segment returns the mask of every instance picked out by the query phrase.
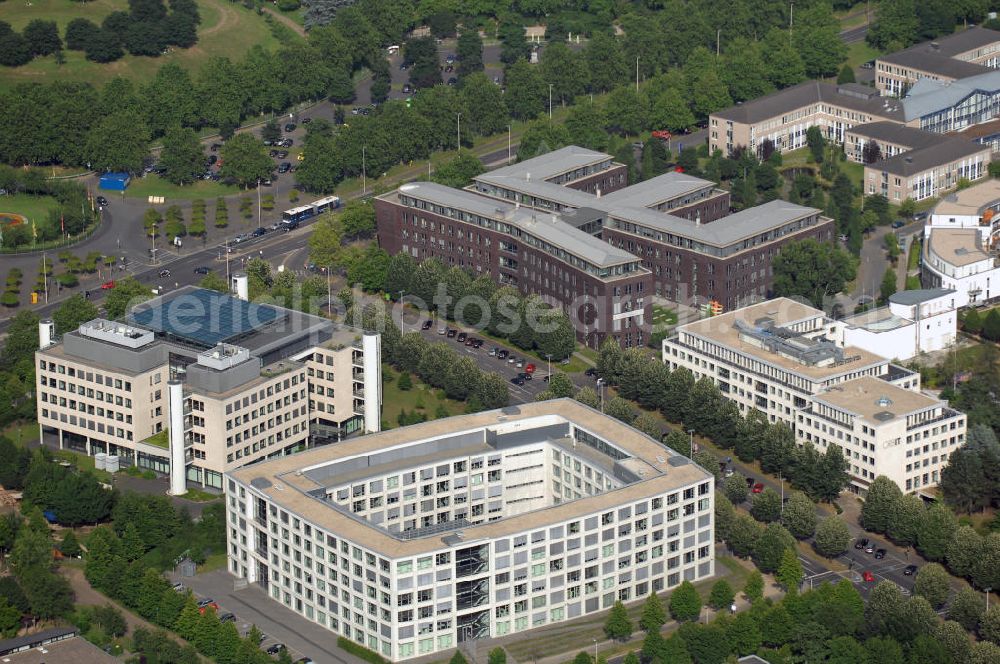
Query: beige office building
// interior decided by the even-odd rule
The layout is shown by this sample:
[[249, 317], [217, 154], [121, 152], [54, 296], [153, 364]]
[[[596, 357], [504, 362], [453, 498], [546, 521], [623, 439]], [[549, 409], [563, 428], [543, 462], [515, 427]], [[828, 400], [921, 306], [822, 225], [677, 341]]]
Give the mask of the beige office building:
[[875, 61], [875, 84], [881, 95], [886, 96], [902, 97], [918, 80], [927, 79], [946, 83], [984, 73], [1000, 66], [1000, 32], [976, 26], [966, 30], [915, 45], [903, 50], [878, 57]]
[[257, 305], [216, 291], [187, 287], [134, 307], [123, 322], [94, 319], [55, 339], [50, 321], [41, 324], [36, 376], [39, 427], [46, 443], [96, 456], [98, 465], [133, 465], [171, 476], [171, 492], [182, 493], [189, 482], [221, 490], [223, 472], [268, 458], [290, 454], [318, 443], [334, 441], [356, 432], [380, 429], [381, 373], [379, 336], [336, 325], [330, 320], [273, 305]]

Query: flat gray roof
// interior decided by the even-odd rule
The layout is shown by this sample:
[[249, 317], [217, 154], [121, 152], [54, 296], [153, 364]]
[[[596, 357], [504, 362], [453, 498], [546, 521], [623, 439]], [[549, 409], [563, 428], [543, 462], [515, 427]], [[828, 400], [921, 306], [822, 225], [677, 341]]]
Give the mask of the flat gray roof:
[[545, 180], [582, 167], [611, 159], [609, 155], [582, 147], [571, 145], [507, 166], [492, 171], [486, 175], [494, 177], [514, 177], [520, 179]]
[[668, 172], [647, 180], [634, 184], [623, 189], [604, 194], [595, 206], [606, 207], [621, 205], [632, 207], [652, 207], [665, 201], [674, 199], [710, 187], [716, 187], [714, 182], [682, 173], [674, 172]]
[[735, 213], [712, 222], [699, 224], [695, 221], [644, 208], [617, 208], [609, 214], [616, 219], [628, 221], [668, 233], [693, 238], [711, 245], [723, 247], [768, 231], [776, 227], [820, 212], [820, 210], [780, 200], [773, 200], [760, 205]]
[[877, 90], [847, 84], [839, 86], [818, 81], [807, 81], [744, 103], [727, 108], [711, 115], [724, 119], [745, 124], [755, 124], [816, 103], [823, 102], [852, 110], [864, 112], [880, 118], [891, 119], [902, 119], [902, 110], [898, 101], [877, 96]]
[[906, 306], [911, 306], [939, 298], [955, 292], [953, 289], [939, 288], [933, 289], [918, 289], [906, 290], [895, 293], [889, 297], [889, 302]]
[[[638, 262], [637, 257], [595, 237], [563, 221], [556, 215], [528, 208], [523, 208], [473, 192], [429, 182], [416, 182], [403, 185], [398, 189], [400, 193], [448, 207], [452, 207], [477, 214], [492, 219], [506, 221], [526, 232], [598, 266], [606, 266]], [[563, 190], [567, 189], [558, 185], [550, 185]]]

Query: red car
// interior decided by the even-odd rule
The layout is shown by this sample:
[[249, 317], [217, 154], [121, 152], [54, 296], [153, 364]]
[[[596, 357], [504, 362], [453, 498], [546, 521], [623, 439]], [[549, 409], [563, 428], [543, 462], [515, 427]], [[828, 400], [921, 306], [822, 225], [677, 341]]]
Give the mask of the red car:
[[764, 490], [764, 486], [763, 484], [758, 482], [753, 485], [752, 489], [752, 493], [756, 494], [760, 494]]
[[530, 363], [525, 366], [524, 371], [525, 373], [530, 374], [534, 373], [536, 369], [536, 365]]
[[872, 583], [876, 580], [875, 579], [873, 575], [870, 571], [864, 571], [862, 576], [865, 583]]
[[114, 280], [103, 283], [101, 286], [102, 289], [107, 290], [113, 289], [115, 286], [115, 281], [112, 281]]
[[209, 603], [199, 607], [199, 613], [204, 614], [206, 609], [210, 607], [218, 613], [219, 608], [218, 604], [214, 602]]

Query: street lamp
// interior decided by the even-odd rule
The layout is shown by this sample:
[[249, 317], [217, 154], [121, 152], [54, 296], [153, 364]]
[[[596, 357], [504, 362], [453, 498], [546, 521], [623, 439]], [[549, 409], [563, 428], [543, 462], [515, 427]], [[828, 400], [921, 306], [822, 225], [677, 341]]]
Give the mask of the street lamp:
[[595, 649], [595, 654], [594, 658], [595, 664], [597, 663], [598, 659], [598, 642], [596, 638], [592, 638], [593, 641]]
[[599, 391], [600, 396], [601, 412], [604, 413], [604, 378], [597, 378], [597, 384]]
[[549, 87], [549, 119], [551, 122], [552, 118], [552, 94], [553, 84], [550, 83], [548, 87]]
[[547, 370], [550, 381], [551, 379], [551, 354], [547, 353], [546, 356], [548, 364], [547, 366]]
[[457, 115], [457, 142], [456, 151], [460, 150], [461, 146], [460, 125], [461, 114], [460, 111]]
[[507, 163], [509, 164], [511, 160], [512, 154], [512, 128], [510, 124], [508, 124], [508, 158]]
[[695, 430], [693, 428], [688, 430], [689, 436], [689, 446], [692, 456], [697, 452], [696, 445], [693, 439], [693, 435]]

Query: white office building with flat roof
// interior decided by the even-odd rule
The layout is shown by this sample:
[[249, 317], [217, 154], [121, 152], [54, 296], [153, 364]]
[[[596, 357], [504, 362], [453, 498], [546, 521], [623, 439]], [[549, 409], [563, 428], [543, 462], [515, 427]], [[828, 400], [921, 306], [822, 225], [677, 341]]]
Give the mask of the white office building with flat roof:
[[264, 588], [272, 600], [395, 662], [447, 651], [463, 642], [518, 633], [606, 610], [619, 600], [627, 603], [714, 574], [713, 485], [711, 473], [625, 424], [567, 398], [438, 420], [382, 432], [227, 472], [230, 573]]
[[[833, 321], [815, 307], [787, 298], [779, 298], [680, 326], [674, 336], [663, 340], [662, 359], [671, 369], [686, 368], [697, 378], [707, 377], [745, 414], [756, 408], [771, 422], [783, 422], [794, 432], [797, 442], [815, 444], [821, 451], [831, 443], [840, 446], [848, 463], [852, 490], [862, 494], [877, 475], [888, 475], [907, 493], [936, 485], [949, 453], [965, 441], [966, 415], [949, 408], [946, 402], [920, 392], [920, 373], [911, 371], [874, 352], [883, 344], [880, 334], [903, 330], [917, 336], [918, 326], [926, 322], [911, 310], [941, 298], [926, 296], [926, 291], [904, 291], [889, 313], [899, 323], [862, 335], [862, 322]], [[934, 309], [932, 318], [954, 321], [946, 311]], [[928, 340], [940, 341], [940, 335], [928, 333]], [[907, 313], [918, 316], [916, 321], [903, 318]]]

